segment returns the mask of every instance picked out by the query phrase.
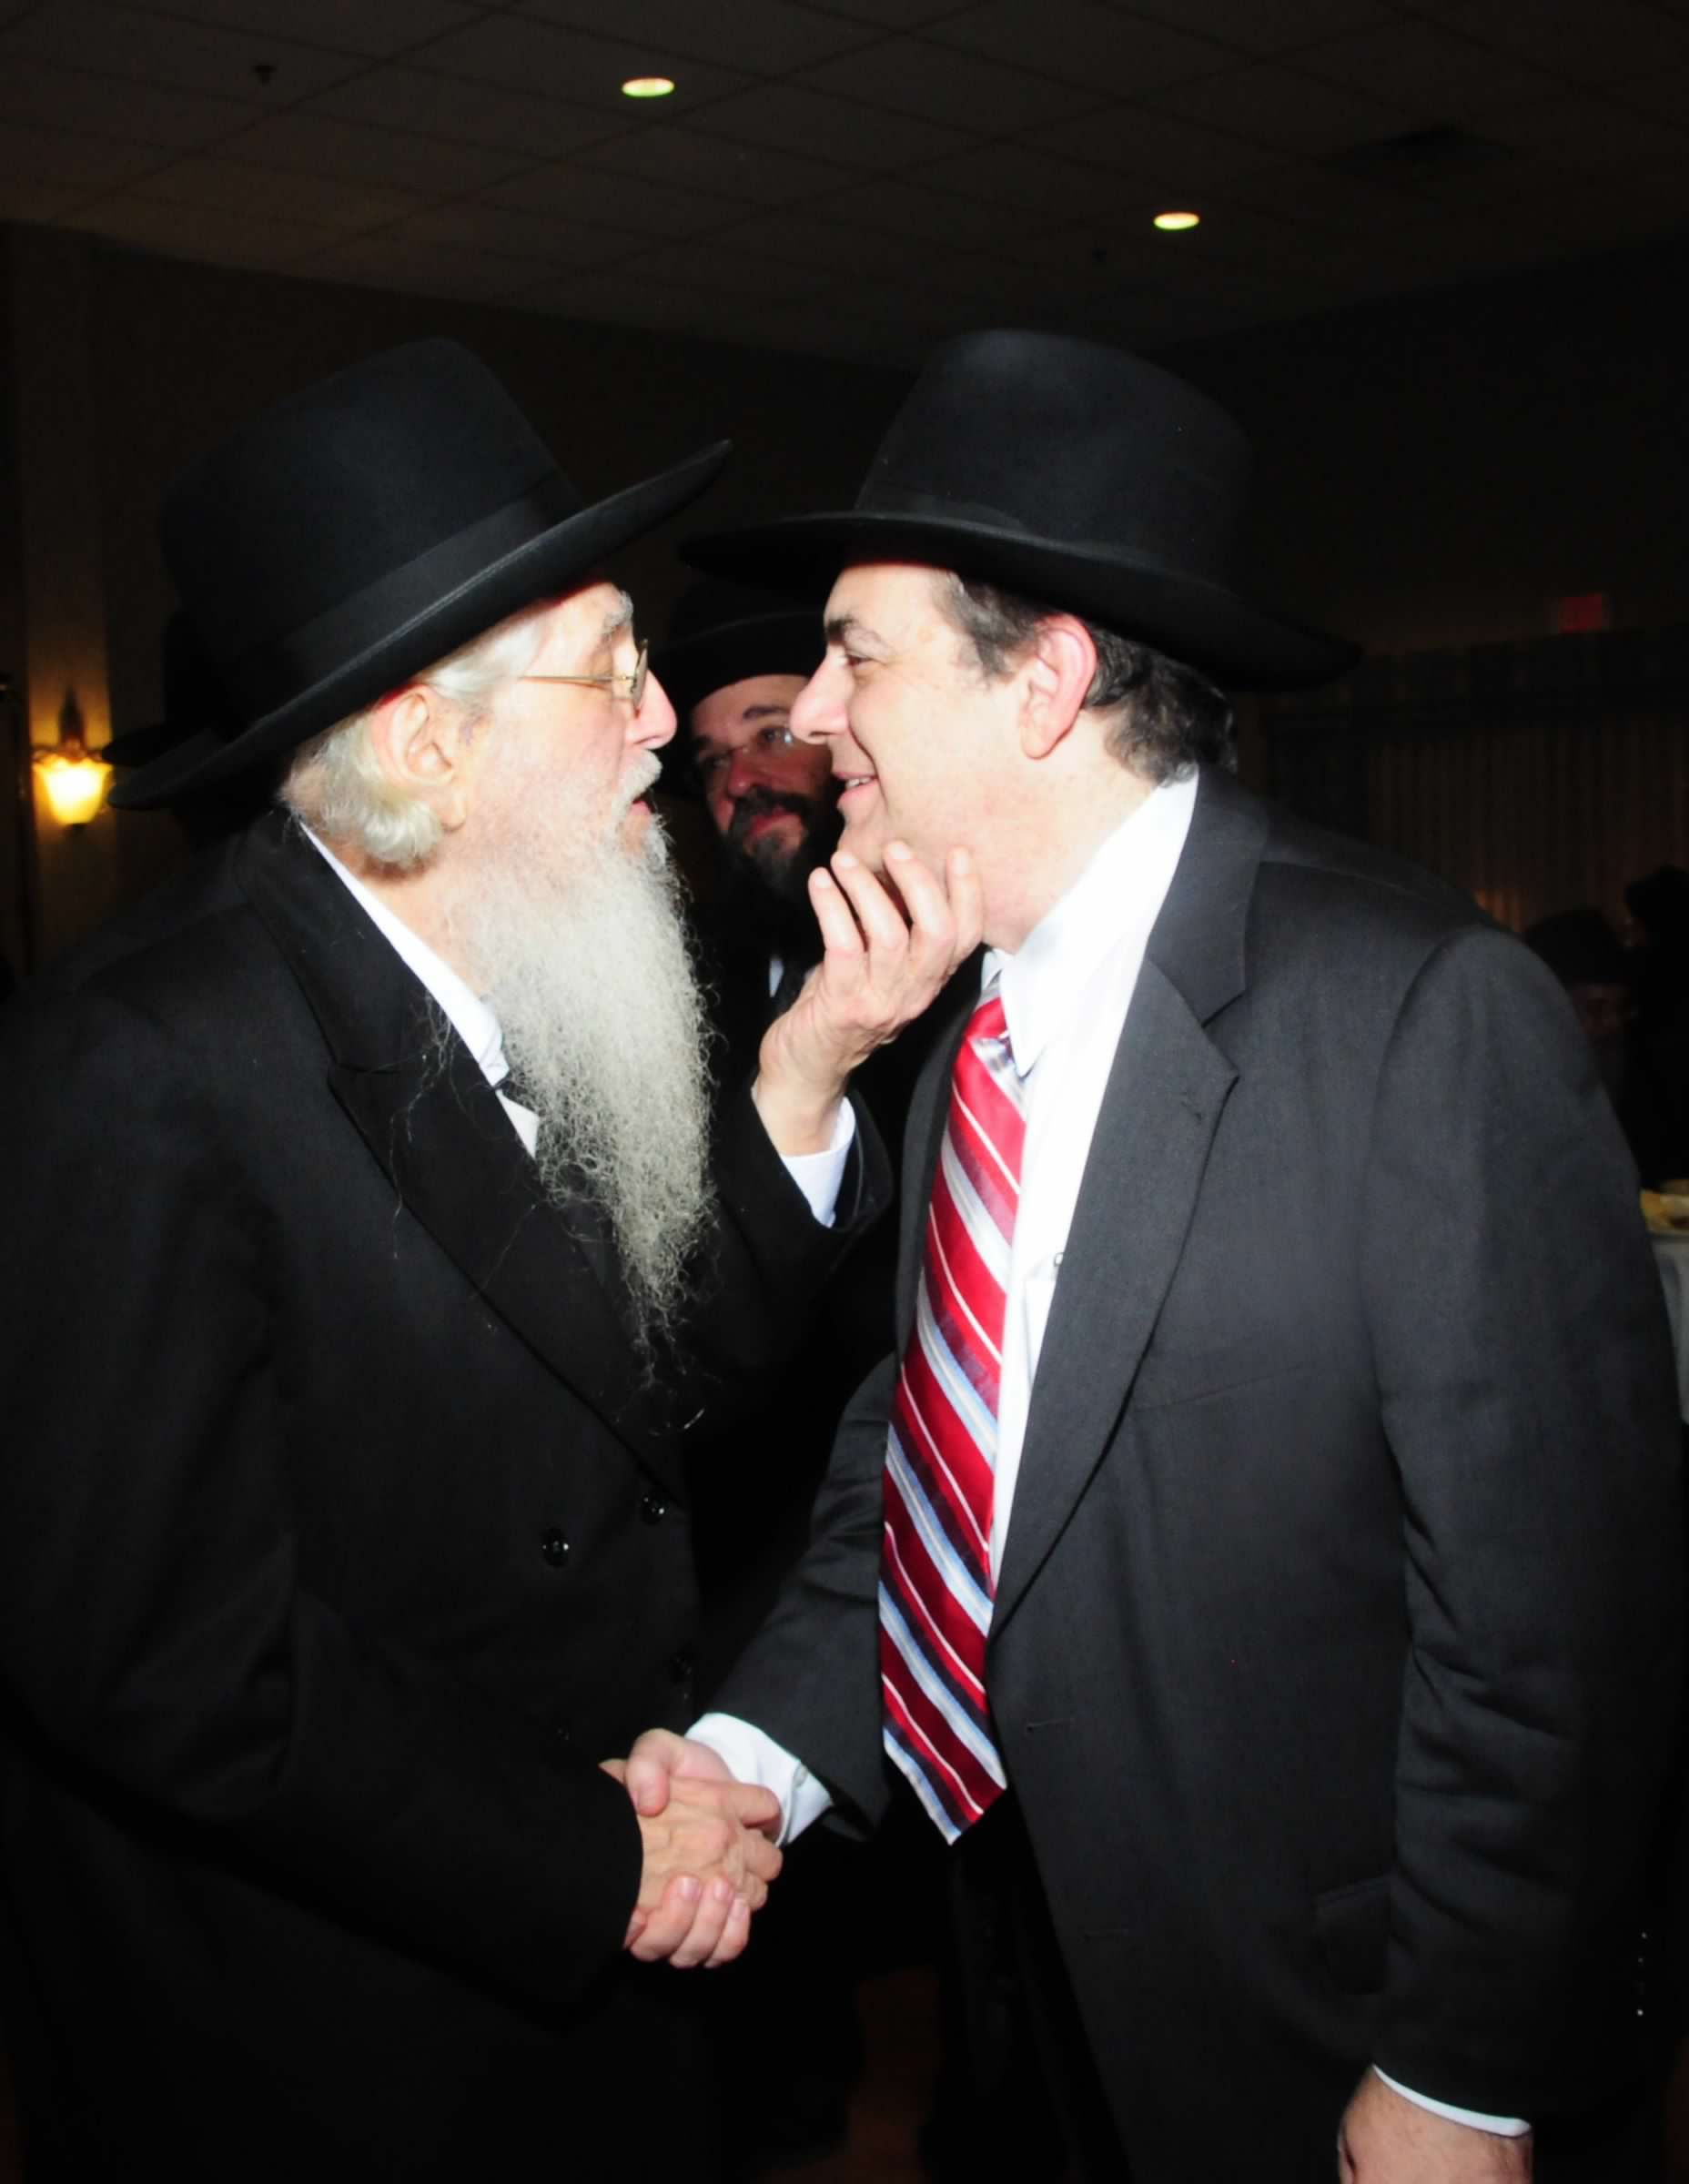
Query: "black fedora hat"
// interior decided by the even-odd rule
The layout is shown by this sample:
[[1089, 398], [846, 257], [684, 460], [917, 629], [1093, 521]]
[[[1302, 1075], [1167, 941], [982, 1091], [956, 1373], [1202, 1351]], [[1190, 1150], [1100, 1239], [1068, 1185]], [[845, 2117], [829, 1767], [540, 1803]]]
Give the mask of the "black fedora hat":
[[996, 330], [960, 335], [936, 349], [881, 444], [853, 510], [793, 518], [688, 541], [683, 558], [711, 573], [808, 589], [852, 561], [911, 561], [950, 569], [1083, 616], [1243, 687], [1292, 688], [1327, 680], [1354, 663], [1357, 648], [1252, 602], [1239, 588], [1237, 570], [1250, 455], [1241, 430], [1218, 405], [1170, 374], [1127, 352], [1083, 339], [1027, 331]]
[[691, 586], [675, 605], [664, 640], [652, 650], [652, 665], [680, 715], [682, 730], [662, 750], [666, 787], [675, 792], [696, 792], [686, 720], [693, 708], [717, 690], [756, 676], [793, 673], [807, 679], [820, 663], [825, 648], [821, 621], [826, 591], [817, 588], [808, 604], [797, 603], [790, 594], [719, 578], [703, 578]]
[[684, 506], [717, 475], [729, 449], [723, 441], [597, 503], [585, 503], [501, 385], [478, 359], [454, 342], [432, 339], [375, 355], [292, 397], [239, 429], [175, 481], [160, 523], [165, 556], [180, 598], [231, 707], [228, 720], [210, 723], [122, 784], [110, 801], [132, 808], [160, 804], [290, 749], [359, 710], [523, 607], [569, 588], [615, 551]]

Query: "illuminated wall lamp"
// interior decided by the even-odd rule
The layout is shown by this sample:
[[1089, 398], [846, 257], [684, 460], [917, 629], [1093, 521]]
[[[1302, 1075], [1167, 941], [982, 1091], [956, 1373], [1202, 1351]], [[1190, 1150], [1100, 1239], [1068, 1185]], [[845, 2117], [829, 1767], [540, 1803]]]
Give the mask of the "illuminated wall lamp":
[[74, 735], [56, 744], [35, 747], [34, 764], [51, 814], [60, 825], [68, 831], [85, 827], [99, 812], [113, 769], [104, 760], [87, 751], [80, 736]]

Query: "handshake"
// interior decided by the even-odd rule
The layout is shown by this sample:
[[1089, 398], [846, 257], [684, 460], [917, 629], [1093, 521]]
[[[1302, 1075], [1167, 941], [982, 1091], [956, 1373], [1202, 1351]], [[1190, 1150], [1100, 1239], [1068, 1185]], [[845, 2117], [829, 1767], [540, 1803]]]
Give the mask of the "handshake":
[[769, 1790], [737, 1782], [713, 1749], [662, 1729], [641, 1735], [626, 1760], [604, 1760], [602, 1769], [628, 1790], [642, 1831], [643, 1859], [639, 1893], [622, 1946], [642, 1961], [711, 1968], [737, 1957], [748, 1941], [752, 1914], [762, 1906], [784, 1860], [775, 1841], [783, 1821], [779, 1802]]

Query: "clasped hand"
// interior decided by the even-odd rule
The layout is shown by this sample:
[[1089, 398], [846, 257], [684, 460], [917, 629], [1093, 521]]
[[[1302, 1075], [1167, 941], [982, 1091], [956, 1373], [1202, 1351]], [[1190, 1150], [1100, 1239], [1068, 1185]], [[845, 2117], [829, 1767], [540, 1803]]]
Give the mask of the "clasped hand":
[[[641, 1765], [632, 1779], [629, 1761], [603, 1761], [603, 1770], [630, 1789], [644, 1847], [640, 1888], [623, 1946], [641, 1961], [666, 1961], [680, 1968], [719, 1966], [740, 1955], [749, 1936], [751, 1916], [766, 1902], [768, 1886], [779, 1874], [783, 1857], [774, 1840], [781, 1825], [780, 1805], [770, 1791], [734, 1781], [715, 1754], [662, 1732], [651, 1732], [634, 1748]], [[680, 1779], [671, 1791], [666, 1766], [661, 1796], [652, 1792], [652, 1748], [666, 1755], [671, 1745], [682, 1755], [672, 1770]]]
[[983, 895], [972, 858], [965, 849], [949, 852], [941, 882], [901, 841], [886, 847], [887, 888], [858, 858], [842, 850], [808, 885], [825, 952], [797, 998], [770, 1026], [762, 1042], [754, 1098], [774, 1147], [787, 1156], [825, 1150], [848, 1078], [871, 1053], [922, 1014], [956, 968], [978, 946], [983, 928]]

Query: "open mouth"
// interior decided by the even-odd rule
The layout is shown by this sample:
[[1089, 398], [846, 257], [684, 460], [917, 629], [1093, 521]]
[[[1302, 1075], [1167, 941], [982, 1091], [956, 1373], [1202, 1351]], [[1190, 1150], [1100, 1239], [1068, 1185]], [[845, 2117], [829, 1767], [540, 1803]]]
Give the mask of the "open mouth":
[[875, 774], [868, 773], [839, 776], [839, 797], [841, 804], [854, 794], [875, 784], [878, 779]]

